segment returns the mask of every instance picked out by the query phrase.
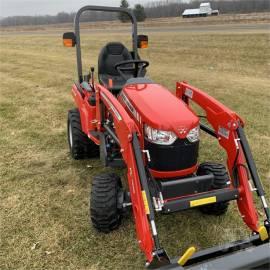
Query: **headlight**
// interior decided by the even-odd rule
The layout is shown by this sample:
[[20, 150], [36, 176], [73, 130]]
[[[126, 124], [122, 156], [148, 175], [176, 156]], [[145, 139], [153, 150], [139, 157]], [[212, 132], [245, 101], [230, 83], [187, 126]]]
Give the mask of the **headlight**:
[[177, 137], [173, 132], [169, 131], [165, 131], [159, 130], [152, 128], [147, 125], [145, 125], [144, 128], [145, 134], [145, 138], [149, 141], [156, 144], [166, 145], [170, 145], [176, 141]]
[[199, 139], [199, 137], [200, 127], [198, 126], [190, 130], [187, 136], [187, 139], [191, 142], [193, 142], [191, 143], [198, 141]]

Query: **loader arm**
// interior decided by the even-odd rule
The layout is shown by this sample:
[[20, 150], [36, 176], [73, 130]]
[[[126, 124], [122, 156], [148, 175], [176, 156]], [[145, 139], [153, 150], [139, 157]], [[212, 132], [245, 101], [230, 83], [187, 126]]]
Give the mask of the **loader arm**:
[[141, 249], [144, 253], [149, 263], [153, 261], [155, 258], [159, 261], [165, 260], [166, 265], [168, 261], [165, 251], [160, 246], [155, 223], [154, 216], [154, 210], [151, 202], [150, 191], [149, 191], [143, 158], [138, 136], [141, 136], [137, 127], [125, 110], [113, 94], [101, 85], [96, 85], [97, 110], [97, 114], [98, 130], [102, 131], [102, 111], [101, 106], [104, 105], [113, 117], [114, 126], [114, 130], [120, 144], [122, 156], [127, 167], [127, 175], [131, 198], [132, 206], [133, 210], [138, 241]]
[[207, 120], [213, 128], [213, 130], [201, 123], [201, 129], [213, 136], [217, 138], [221, 147], [224, 148], [227, 154], [227, 165], [231, 178], [230, 188], [238, 188], [239, 192], [239, 197], [237, 200], [238, 207], [244, 221], [249, 228], [254, 232], [259, 233], [262, 229], [259, 224], [258, 215], [253, 199], [251, 187], [251, 183], [249, 177], [249, 171], [252, 178], [255, 189], [262, 202], [265, 213], [265, 218], [267, 225], [270, 219], [269, 214], [269, 209], [264, 196], [264, 191], [260, 180], [257, 171], [248, 143], [243, 130], [244, 123], [242, 119], [234, 112], [204, 92], [184, 82], [177, 82], [176, 87], [176, 96], [189, 104], [189, 100], [191, 100], [200, 106], [205, 111]]

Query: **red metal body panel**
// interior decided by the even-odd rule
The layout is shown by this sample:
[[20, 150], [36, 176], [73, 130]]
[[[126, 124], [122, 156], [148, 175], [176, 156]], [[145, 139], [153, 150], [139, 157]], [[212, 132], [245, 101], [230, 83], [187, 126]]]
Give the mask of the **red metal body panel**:
[[[160, 85], [156, 84], [139, 84], [135, 85], [131, 84], [124, 87], [123, 91], [129, 99], [132, 104], [139, 114], [143, 122], [156, 129], [168, 131], [173, 131], [180, 138], [185, 138], [188, 131], [195, 127], [199, 125], [199, 119], [196, 115], [182, 100], [176, 99], [174, 95], [167, 89]], [[179, 131], [180, 128], [186, 132], [180, 133]]]
[[[88, 100], [92, 93], [90, 93], [81, 89], [79, 91], [78, 87], [81, 87], [75, 84], [74, 84], [72, 88], [72, 95], [77, 106], [80, 112], [81, 122], [83, 132], [88, 135], [88, 137], [92, 140], [97, 144], [99, 144], [99, 140], [94, 137], [90, 134], [90, 131], [95, 131], [97, 126], [96, 115], [96, 107], [89, 104]], [[83, 90], [83, 96], [81, 93]]]
[[208, 122], [210, 123], [218, 136], [219, 143], [225, 150], [227, 154], [227, 164], [232, 180], [233, 178], [233, 168], [236, 163], [238, 172], [240, 185], [239, 188], [240, 196], [237, 201], [239, 210], [240, 210], [243, 219], [247, 226], [254, 231], [258, 231], [258, 215], [254, 203], [248, 180], [247, 170], [242, 165], [246, 163], [241, 146], [238, 141], [238, 136], [236, 130], [239, 125], [243, 126], [243, 120], [235, 113], [219, 102], [202, 91], [184, 82], [176, 84], [176, 96], [188, 102], [188, 99], [190, 99], [201, 107], [205, 111]]
[[159, 171], [151, 169], [150, 170], [151, 174], [156, 178], [169, 178], [185, 176], [190, 175], [195, 172], [197, 171], [198, 165], [196, 165], [190, 168], [186, 169], [185, 169], [178, 171]]

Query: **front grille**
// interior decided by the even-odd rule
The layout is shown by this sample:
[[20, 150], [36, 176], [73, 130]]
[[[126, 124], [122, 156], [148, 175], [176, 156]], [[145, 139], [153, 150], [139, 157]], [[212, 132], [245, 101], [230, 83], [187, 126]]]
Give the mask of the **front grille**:
[[145, 140], [145, 149], [149, 151], [151, 159], [149, 164], [149, 168], [154, 170], [161, 171], [176, 171], [190, 168], [196, 165], [197, 163], [199, 147], [199, 141], [194, 143], [190, 143], [187, 139], [178, 139], [171, 145], [163, 145], [155, 144]]

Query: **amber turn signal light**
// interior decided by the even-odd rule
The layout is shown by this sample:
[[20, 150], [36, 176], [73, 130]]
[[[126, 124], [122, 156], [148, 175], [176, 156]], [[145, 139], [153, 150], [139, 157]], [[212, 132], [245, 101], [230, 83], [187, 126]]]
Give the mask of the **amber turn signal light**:
[[74, 47], [76, 44], [76, 37], [74, 33], [72, 32], [66, 32], [68, 33], [64, 33], [63, 38], [63, 45], [66, 47]]

